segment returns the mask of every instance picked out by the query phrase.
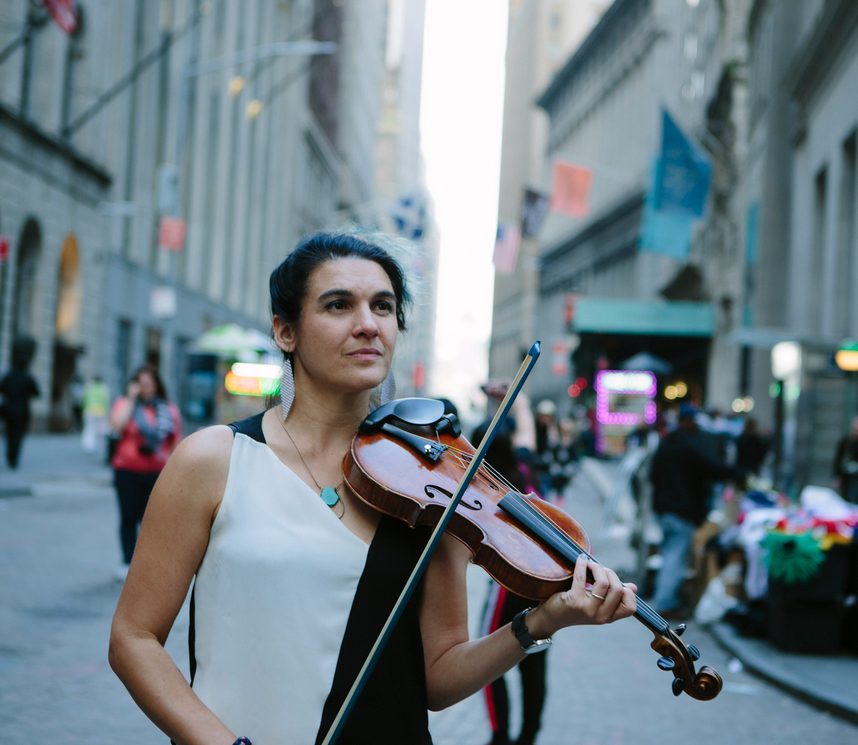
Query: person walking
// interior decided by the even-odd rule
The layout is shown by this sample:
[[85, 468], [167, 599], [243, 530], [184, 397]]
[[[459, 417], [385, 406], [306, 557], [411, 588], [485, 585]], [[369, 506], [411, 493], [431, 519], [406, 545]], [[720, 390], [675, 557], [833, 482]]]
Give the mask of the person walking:
[[28, 371], [29, 356], [21, 354], [14, 354], [12, 368], [0, 380], [0, 394], [3, 398], [2, 414], [5, 424], [6, 448], [6, 459], [8, 467], [15, 471], [18, 467], [24, 438], [29, 428], [31, 416], [30, 407], [30, 400], [40, 396], [40, 390], [35, 379]]
[[143, 366], [134, 373], [127, 387], [126, 394], [115, 401], [111, 409], [110, 422], [113, 431], [118, 433], [118, 441], [111, 462], [119, 510], [119, 532], [122, 560], [116, 575], [117, 579], [124, 579], [133, 555], [139, 529], [155, 482], [181, 437], [181, 418], [177, 408], [168, 401], [166, 389], [156, 369], [150, 366]]
[[[492, 737], [488, 745], [533, 745], [540, 729], [546, 694], [546, 667], [547, 647], [541, 647], [538, 652], [526, 656], [516, 665], [521, 683], [522, 721], [520, 733], [515, 740], [510, 740], [510, 699], [505, 679], [502, 674], [483, 689]], [[514, 432], [507, 428], [497, 433], [486, 453], [486, 462], [520, 493], [536, 493], [535, 479], [528, 465], [520, 460], [514, 446]], [[489, 591], [484, 610], [481, 631], [489, 635], [510, 622], [532, 605], [532, 601], [511, 592], [491, 579]], [[478, 448], [490, 422], [485, 421], [473, 431], [471, 443]]]
[[758, 476], [769, 450], [769, 441], [759, 430], [758, 421], [753, 417], [748, 417], [745, 421], [742, 431], [736, 442], [736, 465], [746, 470], [751, 474]]
[[712, 483], [717, 480], [743, 480], [745, 471], [727, 464], [714, 458], [698, 427], [696, 420], [699, 410], [691, 404], [682, 404], [679, 411], [677, 427], [662, 438], [653, 457], [650, 474], [653, 491], [653, 506], [662, 531], [660, 554], [662, 562], [655, 580], [655, 589], [651, 604], [658, 613], [670, 620], [686, 616], [688, 611], [682, 607], [681, 588], [685, 575], [695, 530], [704, 522], [708, 514]]
[[104, 453], [104, 441], [108, 427], [109, 392], [106, 384], [100, 376], [96, 375], [84, 385], [82, 397], [83, 426], [82, 435], [82, 449], [88, 453]]
[[849, 433], [840, 438], [837, 445], [833, 467], [833, 474], [836, 488], [844, 499], [853, 503], [858, 503], [858, 415], [852, 419]]
[[[270, 275], [273, 338], [284, 355], [280, 404], [236, 424], [201, 429], [182, 441], [156, 483], [112, 624], [109, 656], [112, 667], [143, 711], [173, 740], [188, 745], [312, 745], [324, 739], [428, 539], [428, 532], [380, 513], [349, 490], [341, 466], [368, 411], [390, 396], [392, 358], [409, 299], [404, 273], [379, 238], [343, 233], [321, 233], [304, 238]], [[466, 577], [471, 551], [451, 535], [442, 536], [419, 589], [404, 610], [338, 737], [338, 745], [429, 745], [428, 709], [444, 709], [483, 688], [562, 628], [584, 624], [603, 624], [629, 617], [636, 609], [634, 584], [624, 585], [612, 570], [583, 557], [576, 563], [572, 587], [517, 615], [514, 622], [483, 638], [469, 639]], [[193, 581], [190, 685], [163, 646]]]

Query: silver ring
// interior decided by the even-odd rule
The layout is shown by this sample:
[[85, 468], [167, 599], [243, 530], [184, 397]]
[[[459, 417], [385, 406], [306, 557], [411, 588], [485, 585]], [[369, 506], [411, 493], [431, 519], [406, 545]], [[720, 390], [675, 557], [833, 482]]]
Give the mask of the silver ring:
[[598, 599], [603, 602], [606, 598], [605, 596], [602, 596], [596, 593], [591, 590], [590, 593], [593, 597]]

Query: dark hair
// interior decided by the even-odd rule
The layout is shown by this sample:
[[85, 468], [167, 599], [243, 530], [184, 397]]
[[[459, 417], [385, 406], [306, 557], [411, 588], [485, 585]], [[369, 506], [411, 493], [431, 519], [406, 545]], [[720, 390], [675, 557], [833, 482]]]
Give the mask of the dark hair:
[[389, 278], [396, 300], [396, 317], [399, 330], [405, 331], [405, 308], [411, 301], [403, 270], [399, 264], [387, 251], [377, 244], [353, 235], [342, 233], [318, 232], [302, 239], [293, 250], [271, 273], [269, 282], [272, 314], [278, 316], [287, 323], [298, 323], [310, 276], [316, 268], [328, 261], [340, 258], [357, 258], [373, 261], [380, 265]]
[[151, 375], [154, 381], [156, 389], [156, 394], [157, 398], [167, 401], [168, 397], [165, 385], [156, 368], [150, 365], [143, 365], [136, 370], [131, 377], [129, 381], [139, 382], [139, 376], [144, 373]]

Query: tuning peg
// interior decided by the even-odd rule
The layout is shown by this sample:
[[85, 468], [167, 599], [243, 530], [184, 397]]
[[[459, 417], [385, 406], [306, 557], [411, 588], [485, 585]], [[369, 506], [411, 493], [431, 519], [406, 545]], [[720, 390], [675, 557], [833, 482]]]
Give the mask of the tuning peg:
[[690, 657], [695, 661], [699, 659], [700, 653], [698, 649], [695, 645], [692, 644], [687, 647]]
[[657, 659], [657, 665], [660, 669], [664, 671], [668, 671], [672, 670], [675, 666], [675, 662], [672, 657], [664, 656]]
[[675, 696], [679, 696], [684, 689], [684, 679], [676, 677], [672, 682], [672, 691]]
[[680, 624], [672, 631], [678, 636], [682, 636], [686, 629], [686, 624]]

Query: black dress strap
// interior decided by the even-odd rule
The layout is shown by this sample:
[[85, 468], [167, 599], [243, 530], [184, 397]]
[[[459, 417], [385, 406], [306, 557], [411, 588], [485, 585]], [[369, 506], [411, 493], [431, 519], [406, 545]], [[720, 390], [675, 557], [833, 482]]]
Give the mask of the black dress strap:
[[243, 434], [258, 442], [262, 443], [266, 443], [262, 428], [262, 419], [265, 413], [264, 411], [236, 422], [229, 423], [228, 426], [232, 429], [234, 434], [239, 433]]
[[[428, 725], [425, 665], [419, 619], [419, 593], [415, 593], [406, 607], [351, 713], [338, 741], [344, 745], [433, 745]], [[429, 538], [429, 529], [421, 527], [411, 529], [403, 522], [384, 515], [380, 521], [369, 549], [365, 567], [357, 587], [339, 654], [331, 689], [325, 703], [315, 745], [323, 741], [399, 595]]]

